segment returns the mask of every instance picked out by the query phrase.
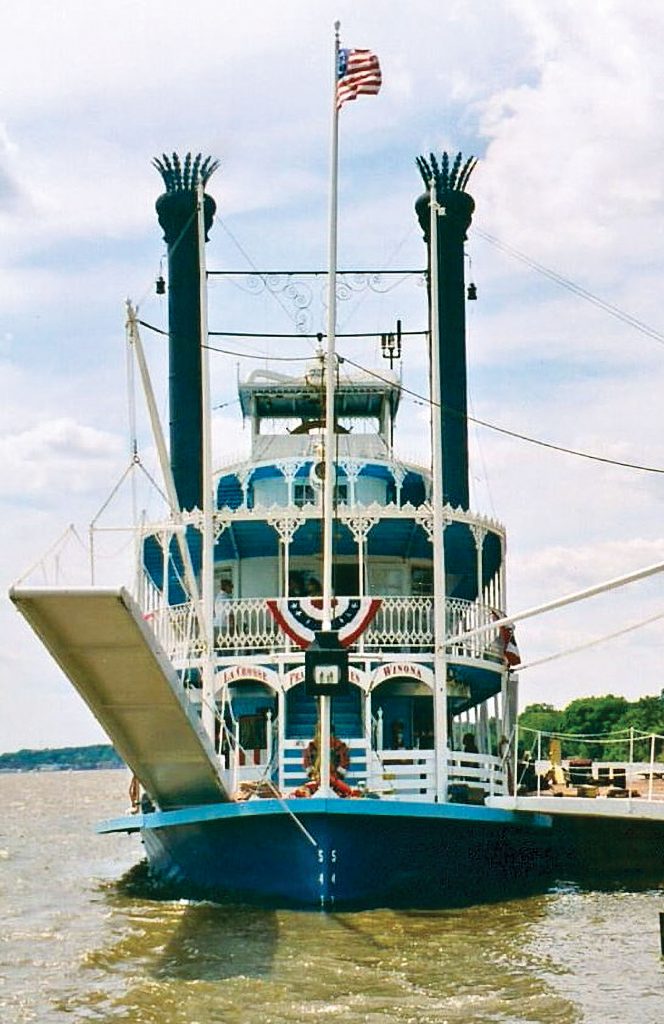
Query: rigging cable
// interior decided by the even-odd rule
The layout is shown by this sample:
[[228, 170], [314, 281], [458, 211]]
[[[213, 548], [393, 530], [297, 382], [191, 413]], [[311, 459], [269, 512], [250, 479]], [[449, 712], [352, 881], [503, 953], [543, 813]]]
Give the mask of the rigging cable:
[[[515, 439], [562, 453], [608, 465], [656, 474], [664, 474], [664, 468], [651, 466], [614, 459], [570, 448], [530, 436], [486, 421], [474, 416], [468, 416], [467, 419], [477, 425]], [[393, 384], [394, 382], [365, 366], [356, 362], [346, 355], [341, 360], [384, 383]], [[400, 390], [414, 399], [427, 405], [442, 408], [441, 404], [401, 384]], [[210, 350], [240, 358], [264, 359], [273, 357], [260, 356], [212, 346], [207, 346]], [[142, 320], [137, 320], [141, 325], [167, 337], [169, 333]], [[290, 361], [309, 361], [309, 357], [274, 357]], [[447, 410], [453, 415], [462, 415], [454, 410]]]
[[651, 327], [632, 315], [596, 295], [562, 275], [540, 263], [519, 250], [503, 242], [495, 236], [475, 226], [474, 232], [499, 250], [523, 263], [532, 269], [604, 311], [610, 315], [659, 343], [664, 345], [664, 334]]
[[254, 262], [234, 235], [221, 217], [217, 216], [217, 221], [255, 273], [260, 277], [268, 292], [286, 315], [289, 320], [296, 324], [297, 322], [295, 316], [288, 310], [287, 306], [283, 303], [278, 294], [267, 287], [267, 276], [260, 273]]
[[518, 666], [519, 674], [527, 669], [533, 668], [558, 659], [581, 652], [603, 643], [620, 637], [664, 618], [664, 612], [662, 612], [613, 632], [564, 650], [526, 663]]
[[[559, 445], [529, 436], [497, 425], [473, 416], [467, 416], [469, 421], [485, 428], [525, 442], [567, 454], [597, 462], [629, 469], [658, 474], [664, 474], [664, 468], [647, 466], [608, 458]], [[419, 401], [435, 407], [442, 408], [441, 404], [401, 385], [401, 391]], [[353, 361], [345, 355], [343, 359], [351, 365], [388, 384], [392, 382], [366, 367]], [[450, 414], [462, 416], [457, 410], [448, 410]]]

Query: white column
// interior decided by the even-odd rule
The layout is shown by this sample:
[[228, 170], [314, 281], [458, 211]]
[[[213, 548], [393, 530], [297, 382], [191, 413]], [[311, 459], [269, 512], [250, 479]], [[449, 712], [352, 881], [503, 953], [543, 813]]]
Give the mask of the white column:
[[[280, 792], [283, 792], [285, 784], [284, 752], [285, 736], [285, 721], [286, 695], [281, 687], [277, 694], [277, 732], [278, 748], [277, 752], [278, 774], [278, 787]], [[281, 684], [283, 688], [283, 674], [281, 677]]]
[[434, 719], [436, 782], [436, 801], [447, 802], [448, 762], [447, 688], [446, 617], [446, 582], [444, 549], [443, 468], [443, 454], [439, 408], [440, 396], [440, 363], [439, 342], [440, 328], [438, 312], [438, 217], [441, 212], [437, 203], [435, 183], [432, 179], [430, 194], [430, 274], [431, 372], [432, 476], [434, 606]]

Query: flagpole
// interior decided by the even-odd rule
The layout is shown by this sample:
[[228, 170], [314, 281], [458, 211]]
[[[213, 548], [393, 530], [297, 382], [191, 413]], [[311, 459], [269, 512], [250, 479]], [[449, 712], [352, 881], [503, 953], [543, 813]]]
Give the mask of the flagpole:
[[[325, 424], [324, 447], [323, 525], [323, 630], [330, 630], [332, 618], [333, 524], [335, 469], [334, 463], [335, 441], [336, 314], [337, 238], [338, 200], [338, 129], [337, 82], [340, 41], [340, 21], [334, 23], [335, 32], [333, 60], [332, 116], [330, 150], [330, 187], [329, 204], [327, 337], [325, 367]], [[320, 781], [319, 796], [330, 796], [330, 719], [331, 697], [321, 695], [319, 703], [320, 745]]]
[[328, 253], [327, 336], [325, 367], [325, 427], [323, 507], [324, 533], [323, 558], [323, 629], [330, 630], [332, 616], [332, 530], [334, 487], [334, 457], [335, 435], [334, 424], [336, 351], [336, 293], [338, 194], [338, 139], [337, 72], [340, 43], [339, 30], [341, 24], [337, 21], [335, 27], [330, 156], [330, 179]]

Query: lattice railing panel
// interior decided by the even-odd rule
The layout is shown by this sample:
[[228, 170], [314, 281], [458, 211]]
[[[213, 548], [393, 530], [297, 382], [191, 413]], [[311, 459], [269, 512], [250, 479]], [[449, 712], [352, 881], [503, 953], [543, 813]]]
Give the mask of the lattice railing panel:
[[[433, 646], [433, 598], [429, 596], [390, 596], [381, 597], [380, 608], [362, 637], [363, 649], [368, 652], [382, 649], [431, 650]], [[218, 651], [284, 651], [287, 647], [288, 639], [275, 622], [264, 598], [232, 598], [224, 606], [226, 623], [222, 629], [215, 628], [215, 645]], [[168, 653], [177, 661], [187, 657], [187, 652], [196, 657], [203, 651], [200, 632], [191, 604], [158, 608], [148, 611], [146, 616]], [[492, 612], [487, 606], [451, 597], [446, 603], [446, 620], [448, 635], [454, 635], [491, 622]], [[451, 652], [462, 656], [500, 660], [501, 653], [497, 646], [496, 635], [493, 631], [451, 647]]]

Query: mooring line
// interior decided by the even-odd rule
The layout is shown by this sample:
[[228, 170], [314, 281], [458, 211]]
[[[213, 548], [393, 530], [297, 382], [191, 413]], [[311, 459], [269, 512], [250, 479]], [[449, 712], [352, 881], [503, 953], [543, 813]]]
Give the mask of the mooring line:
[[320, 849], [319, 845], [315, 839], [293, 811], [288, 806], [285, 800], [281, 795], [271, 780], [265, 780], [265, 781], [274, 794], [275, 798], [281, 805], [286, 812], [293, 820], [297, 826], [314, 847]]

